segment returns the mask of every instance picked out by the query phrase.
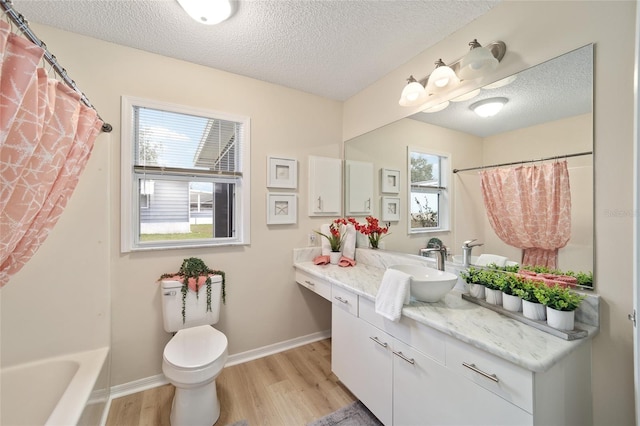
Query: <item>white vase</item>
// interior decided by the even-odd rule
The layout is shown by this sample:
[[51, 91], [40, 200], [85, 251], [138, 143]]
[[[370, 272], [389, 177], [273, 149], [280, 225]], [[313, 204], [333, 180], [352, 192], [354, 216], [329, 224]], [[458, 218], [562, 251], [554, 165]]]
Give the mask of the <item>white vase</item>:
[[523, 314], [525, 317], [533, 320], [542, 321], [546, 320], [546, 311], [545, 306], [539, 303], [529, 302], [531, 301], [522, 300], [522, 306]]
[[330, 255], [330, 264], [337, 265], [341, 257], [342, 253], [340, 252], [331, 252]]
[[514, 312], [518, 312], [522, 310], [522, 299], [519, 297], [514, 295], [510, 295], [503, 292], [502, 295], [502, 304], [504, 309]]
[[575, 311], [561, 311], [548, 307], [546, 308], [547, 318], [547, 324], [551, 327], [556, 329], [569, 331], [574, 329]]
[[495, 290], [487, 288], [485, 288], [486, 302], [490, 304], [497, 305], [502, 305], [502, 292], [499, 290]]
[[469, 294], [470, 296], [479, 299], [485, 299], [485, 289], [484, 285], [478, 284], [474, 284], [470, 283], [468, 284]]

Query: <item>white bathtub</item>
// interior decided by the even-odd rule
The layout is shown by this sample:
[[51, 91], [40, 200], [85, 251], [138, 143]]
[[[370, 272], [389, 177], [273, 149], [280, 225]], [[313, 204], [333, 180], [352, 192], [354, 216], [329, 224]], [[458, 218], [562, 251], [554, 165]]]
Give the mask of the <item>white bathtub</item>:
[[0, 424], [4, 426], [39, 425], [62, 426], [76, 425], [80, 423], [91, 397], [102, 392], [108, 394], [108, 387], [105, 383], [101, 392], [97, 380], [101, 376], [109, 348], [100, 349], [70, 354], [58, 357], [18, 365], [0, 369]]

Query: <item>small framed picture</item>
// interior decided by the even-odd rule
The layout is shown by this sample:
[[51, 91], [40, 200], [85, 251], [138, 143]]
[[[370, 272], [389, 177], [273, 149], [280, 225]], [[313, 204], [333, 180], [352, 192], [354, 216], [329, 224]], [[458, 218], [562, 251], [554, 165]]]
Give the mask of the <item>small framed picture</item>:
[[280, 193], [267, 193], [267, 225], [288, 224], [293, 224], [297, 223], [297, 198], [296, 194]]
[[399, 193], [400, 183], [400, 171], [396, 170], [381, 168], [381, 183], [380, 187], [382, 193]]
[[400, 221], [400, 197], [382, 197], [381, 210], [381, 215], [382, 221]]
[[267, 182], [267, 187], [274, 188], [284, 188], [297, 189], [297, 159], [269, 156], [267, 159], [267, 167], [268, 171]]

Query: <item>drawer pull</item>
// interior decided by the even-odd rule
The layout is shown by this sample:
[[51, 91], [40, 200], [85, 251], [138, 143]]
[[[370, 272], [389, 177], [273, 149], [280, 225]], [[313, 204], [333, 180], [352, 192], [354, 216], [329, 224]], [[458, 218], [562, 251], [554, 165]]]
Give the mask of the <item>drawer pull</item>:
[[305, 283], [311, 286], [315, 286], [315, 283], [312, 282], [308, 280], [305, 280]]
[[476, 364], [469, 364], [465, 362], [462, 362], [462, 365], [467, 368], [491, 380], [497, 383], [499, 382], [499, 380], [495, 374], [490, 374], [483, 371], [479, 369], [474, 365]]
[[411, 364], [415, 364], [415, 360], [412, 358], [407, 358], [401, 351], [395, 352], [397, 351], [393, 351], [393, 354], [399, 357], [405, 361]]
[[349, 303], [348, 300], [345, 299], [339, 296], [335, 296], [334, 298], [339, 301], [345, 304], [348, 304]]
[[372, 337], [370, 336], [369, 338], [381, 346], [385, 348], [389, 347], [387, 346], [389, 345], [385, 342], [380, 341], [377, 336]]

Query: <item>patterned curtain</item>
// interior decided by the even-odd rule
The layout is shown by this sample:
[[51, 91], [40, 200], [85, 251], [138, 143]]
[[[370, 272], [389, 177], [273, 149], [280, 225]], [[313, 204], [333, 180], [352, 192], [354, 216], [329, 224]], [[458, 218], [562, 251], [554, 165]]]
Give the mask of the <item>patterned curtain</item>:
[[60, 81], [49, 79], [44, 69], [38, 67], [44, 54], [43, 50], [29, 41], [11, 32], [11, 26], [0, 20], [0, 287], [7, 283], [12, 275], [19, 271], [37, 250], [59, 218], [76, 186], [79, 177], [90, 155], [94, 142], [100, 131], [102, 124], [95, 111], [81, 103], [79, 94]]
[[500, 239], [511, 246], [523, 249], [522, 264], [556, 268], [558, 249], [564, 247], [570, 239], [571, 227], [571, 201], [568, 169], [566, 161], [530, 166], [521, 166], [513, 168], [488, 170], [480, 172], [483, 198], [490, 224]]

